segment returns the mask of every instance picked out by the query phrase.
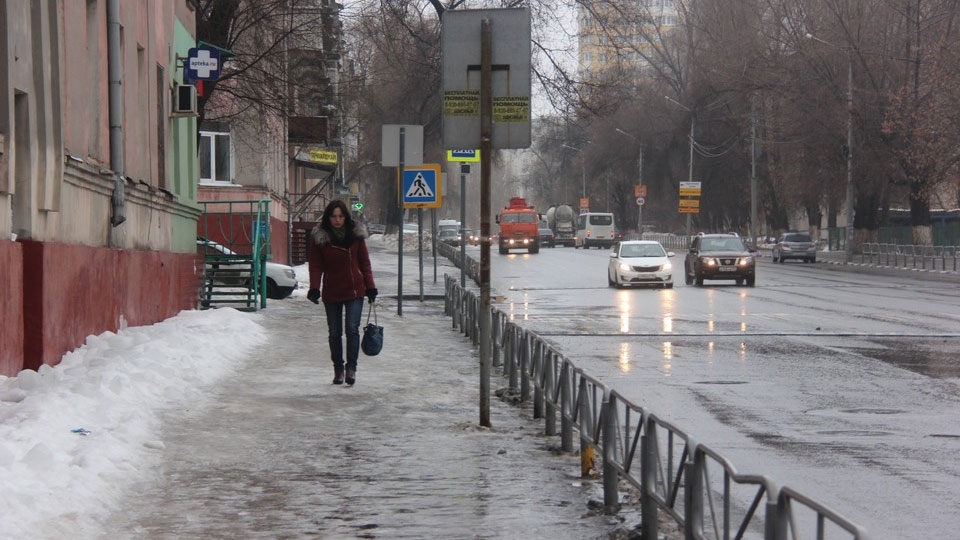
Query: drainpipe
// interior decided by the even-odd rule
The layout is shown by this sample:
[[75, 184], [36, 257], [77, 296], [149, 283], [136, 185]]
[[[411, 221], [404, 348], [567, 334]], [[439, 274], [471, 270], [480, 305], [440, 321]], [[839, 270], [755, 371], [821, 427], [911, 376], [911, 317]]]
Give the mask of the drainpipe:
[[111, 225], [115, 227], [120, 225], [126, 220], [125, 213], [124, 190], [124, 174], [123, 129], [122, 120], [123, 108], [121, 48], [120, 29], [120, 0], [108, 0], [107, 5], [108, 33], [108, 66], [109, 88], [108, 100], [109, 104], [109, 119], [110, 129], [109, 133], [110, 159], [111, 168], [114, 172], [115, 184], [111, 200], [112, 214], [110, 221]]

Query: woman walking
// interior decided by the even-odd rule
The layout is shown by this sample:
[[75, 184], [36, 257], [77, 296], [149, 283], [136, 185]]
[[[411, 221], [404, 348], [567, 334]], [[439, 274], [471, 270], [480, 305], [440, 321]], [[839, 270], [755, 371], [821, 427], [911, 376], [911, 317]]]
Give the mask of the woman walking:
[[[365, 295], [372, 304], [377, 295], [369, 254], [365, 241], [368, 235], [365, 227], [353, 219], [345, 203], [341, 200], [332, 200], [325, 209], [320, 222], [312, 231], [313, 244], [309, 252], [310, 289], [307, 296], [310, 301], [317, 303], [322, 299], [326, 313], [329, 345], [334, 371], [333, 384], [354, 384], [360, 347], [360, 328], [363, 300]], [[344, 356], [342, 335], [346, 332], [346, 362]]]

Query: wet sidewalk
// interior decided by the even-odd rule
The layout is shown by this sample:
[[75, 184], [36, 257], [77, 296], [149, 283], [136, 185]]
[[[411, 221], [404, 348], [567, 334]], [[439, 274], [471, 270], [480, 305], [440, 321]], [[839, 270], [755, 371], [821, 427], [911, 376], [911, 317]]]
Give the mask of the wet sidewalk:
[[[419, 292], [417, 257], [404, 256], [403, 317], [397, 316], [396, 250], [374, 244], [372, 256], [380, 295], [378, 313], [385, 330], [385, 350], [375, 358], [361, 355], [355, 387], [333, 386], [322, 308], [307, 301], [304, 290], [255, 314], [271, 336], [235, 375], [218, 385], [212, 407], [172, 414], [163, 422], [164, 458], [152, 481], [138, 487], [138, 493], [106, 526], [111, 538], [143, 539], [224, 538], [322, 538], [581, 539], [610, 538], [638, 525], [639, 515], [608, 516], [590, 509], [603, 499], [600, 482], [579, 478], [579, 457], [558, 453], [559, 439], [542, 435], [542, 422], [531, 419], [529, 409], [515, 408], [491, 396], [492, 429], [479, 428], [479, 353], [462, 334], [453, 330], [440, 300], [409, 300]], [[442, 261], [437, 282], [433, 283], [432, 259], [425, 258], [425, 297], [442, 296], [443, 272], [460, 272]], [[491, 388], [506, 386], [495, 372]]]

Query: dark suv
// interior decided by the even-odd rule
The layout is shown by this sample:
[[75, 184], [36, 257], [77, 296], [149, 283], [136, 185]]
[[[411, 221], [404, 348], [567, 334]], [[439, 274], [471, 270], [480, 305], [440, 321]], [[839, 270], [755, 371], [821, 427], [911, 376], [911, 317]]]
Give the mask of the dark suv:
[[781, 235], [777, 242], [772, 249], [772, 261], [782, 263], [789, 259], [801, 259], [809, 263], [816, 263], [817, 244], [812, 239], [810, 233], [800, 232], [788, 232]]
[[693, 238], [684, 263], [685, 284], [690, 285], [694, 283], [699, 286], [703, 285], [704, 280], [714, 280], [718, 279], [735, 280], [738, 285], [746, 284], [752, 288], [755, 284], [755, 260], [740, 237], [733, 234], [699, 234]]

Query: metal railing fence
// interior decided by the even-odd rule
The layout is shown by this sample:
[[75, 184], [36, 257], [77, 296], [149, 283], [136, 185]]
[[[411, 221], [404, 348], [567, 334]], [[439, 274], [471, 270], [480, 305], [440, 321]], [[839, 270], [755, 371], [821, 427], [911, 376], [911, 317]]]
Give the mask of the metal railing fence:
[[761, 538], [765, 540], [788, 540], [840, 538], [868, 539], [866, 530], [814, 498], [787, 487], [777, 487], [773, 480], [763, 474], [742, 474], [731, 461], [678, 426], [631, 401], [583, 371], [542, 338], [511, 320], [509, 314], [495, 308], [483, 315], [477, 293], [461, 288], [456, 277], [448, 275], [445, 280], [445, 313], [453, 318], [460, 331], [478, 343], [481, 316], [491, 317], [494, 364], [508, 380], [510, 390], [518, 392], [522, 403], [530, 403], [535, 418], [542, 419], [546, 435], [556, 435], [559, 420], [562, 451], [573, 452], [574, 436], [580, 440], [581, 472], [586, 476], [594, 465], [595, 450], [600, 454], [605, 507], [611, 513], [619, 510], [619, 481], [625, 480], [640, 492], [643, 538], [658, 538], [658, 516], [663, 512], [681, 526], [687, 539]]
[[861, 263], [887, 267], [908, 268], [946, 272], [951, 271], [955, 273], [958, 269], [958, 257], [960, 250], [957, 246], [933, 246], [911, 245], [880, 243], [863, 243], [860, 258]]

